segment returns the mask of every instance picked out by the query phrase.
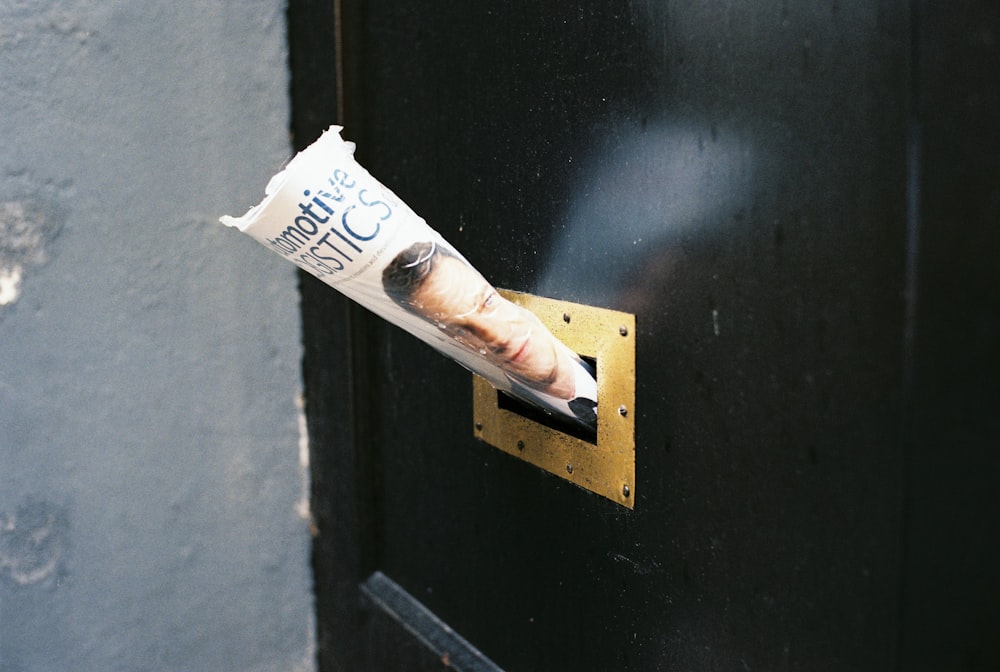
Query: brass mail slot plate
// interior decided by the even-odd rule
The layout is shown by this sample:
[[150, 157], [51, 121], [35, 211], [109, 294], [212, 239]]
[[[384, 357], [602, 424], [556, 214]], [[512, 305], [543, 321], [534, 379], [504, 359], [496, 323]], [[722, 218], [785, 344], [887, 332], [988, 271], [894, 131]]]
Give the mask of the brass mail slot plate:
[[634, 508], [635, 494], [635, 315], [505, 290], [497, 290], [507, 299], [532, 311], [562, 341], [581, 356], [596, 361], [598, 390], [597, 429], [596, 444], [533, 420], [513, 410], [502, 408], [498, 391], [482, 378], [473, 375], [474, 419], [474, 435], [488, 444], [630, 509]]

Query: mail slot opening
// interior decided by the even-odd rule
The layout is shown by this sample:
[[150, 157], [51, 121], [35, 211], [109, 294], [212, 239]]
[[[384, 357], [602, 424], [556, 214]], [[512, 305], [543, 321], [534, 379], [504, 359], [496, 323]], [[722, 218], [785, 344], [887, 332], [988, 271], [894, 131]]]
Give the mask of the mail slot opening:
[[[556, 415], [549, 414], [537, 407], [522, 401], [502, 391], [497, 390], [497, 404], [500, 409], [515, 413], [524, 418], [554, 430], [584, 441], [597, 446], [597, 436], [596, 423], [592, 429]], [[596, 358], [581, 356], [583, 360], [589, 364], [593, 370], [597, 372], [597, 363]]]
[[571, 413], [564, 422], [497, 391], [498, 387], [484, 377], [473, 375], [473, 408], [472, 431], [475, 438], [508, 454], [611, 500], [628, 509], [634, 508], [636, 497], [635, 452], [635, 354], [636, 330], [634, 314], [500, 289], [500, 293], [507, 299], [532, 311], [554, 336], [595, 369], [596, 392], [589, 390], [590, 398], [600, 402], [596, 410], [598, 418], [588, 417], [589, 425], [598, 424], [597, 432], [586, 432], [572, 426], [577, 413]]

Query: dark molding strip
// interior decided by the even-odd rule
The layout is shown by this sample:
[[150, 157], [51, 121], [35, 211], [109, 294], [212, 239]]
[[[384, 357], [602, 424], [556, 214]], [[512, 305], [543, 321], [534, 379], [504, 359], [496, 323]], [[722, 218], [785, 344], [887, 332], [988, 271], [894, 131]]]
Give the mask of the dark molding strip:
[[439, 657], [445, 666], [460, 672], [504, 672], [499, 667], [451, 628], [414, 597], [381, 572], [376, 571], [361, 586], [362, 592], [373, 601], [376, 606], [399, 623]]

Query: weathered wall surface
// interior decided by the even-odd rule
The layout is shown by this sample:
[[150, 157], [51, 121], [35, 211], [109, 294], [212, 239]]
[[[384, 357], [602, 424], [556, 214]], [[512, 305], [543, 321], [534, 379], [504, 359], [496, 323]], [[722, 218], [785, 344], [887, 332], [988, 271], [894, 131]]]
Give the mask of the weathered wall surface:
[[282, 0], [249, 0], [180, 4], [163, 0], [112, 3], [89, 0], [0, 0], [0, 400], [0, 671], [68, 670], [261, 671], [314, 669], [305, 473], [298, 447], [299, 331], [295, 269], [215, 221], [220, 214], [237, 214], [258, 200], [266, 180], [289, 154], [285, 18]]

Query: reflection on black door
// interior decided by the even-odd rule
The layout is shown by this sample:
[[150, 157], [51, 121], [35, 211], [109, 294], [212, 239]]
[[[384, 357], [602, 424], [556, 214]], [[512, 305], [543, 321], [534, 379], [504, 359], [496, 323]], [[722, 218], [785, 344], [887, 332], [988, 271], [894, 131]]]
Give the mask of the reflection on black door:
[[995, 540], [1000, 511], [991, 487], [998, 479], [998, 213], [998, 12], [991, 3], [967, 1], [940, 11], [918, 3], [452, 2], [292, 0], [289, 13], [295, 141], [302, 148], [331, 123], [343, 123], [362, 164], [420, 213], [497, 286], [632, 313], [637, 319], [636, 461], [635, 510], [630, 512], [473, 439], [470, 375], [400, 331], [382, 324], [311, 278], [302, 278], [307, 406], [312, 449], [319, 654], [322, 670], [504, 669], [509, 670], [991, 670], [1000, 667], [1000, 551]]

